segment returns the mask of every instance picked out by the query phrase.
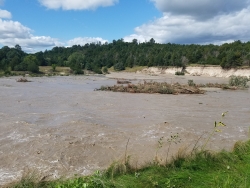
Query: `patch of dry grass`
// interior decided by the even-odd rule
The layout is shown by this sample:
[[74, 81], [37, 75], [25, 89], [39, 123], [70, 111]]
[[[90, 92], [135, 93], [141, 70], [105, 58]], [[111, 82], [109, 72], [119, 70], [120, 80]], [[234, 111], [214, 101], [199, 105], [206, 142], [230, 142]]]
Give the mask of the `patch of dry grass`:
[[39, 71], [45, 74], [55, 73], [58, 74], [70, 74], [70, 68], [68, 67], [56, 67], [56, 71], [54, 73], [52, 67], [50, 66], [39, 66]]

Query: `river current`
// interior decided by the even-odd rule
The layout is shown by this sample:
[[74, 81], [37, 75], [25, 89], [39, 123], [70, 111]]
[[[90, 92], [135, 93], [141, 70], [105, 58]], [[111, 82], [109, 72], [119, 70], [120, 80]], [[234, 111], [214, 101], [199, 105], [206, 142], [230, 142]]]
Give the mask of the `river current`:
[[[195, 83], [206, 83], [211, 82], [226, 83], [228, 79], [209, 77], [197, 77], [165, 75], [154, 76], [130, 73], [106, 76], [68, 76], [28, 78], [31, 82], [21, 83], [16, 81], [17, 77], [0, 78], [0, 186], [21, 178], [24, 174], [35, 173], [40, 177], [56, 178], [71, 176], [75, 174], [85, 175], [97, 170], [106, 168], [114, 161], [124, 160], [125, 151], [131, 158], [131, 164], [140, 165], [155, 158], [158, 140], [163, 136], [163, 146], [159, 151], [159, 158], [164, 161], [170, 136], [178, 133], [180, 143], [171, 145], [171, 155], [177, 152], [180, 148], [188, 150], [194, 146], [199, 138], [203, 135], [198, 143], [202, 146], [208, 134], [213, 130], [215, 121], [222, 121], [228, 126], [220, 128], [221, 132], [216, 133], [207, 146], [208, 149], [217, 150], [224, 149], [231, 150], [235, 141], [248, 139], [250, 123], [250, 90], [235, 90], [207, 89], [206, 94], [196, 95], [176, 95], [118, 93], [94, 90], [104, 85], [114, 85], [117, 77], [131, 79], [133, 83], [148, 80], [187, 83], [188, 79], [193, 79]], [[222, 119], [221, 114], [227, 111], [226, 116]]]

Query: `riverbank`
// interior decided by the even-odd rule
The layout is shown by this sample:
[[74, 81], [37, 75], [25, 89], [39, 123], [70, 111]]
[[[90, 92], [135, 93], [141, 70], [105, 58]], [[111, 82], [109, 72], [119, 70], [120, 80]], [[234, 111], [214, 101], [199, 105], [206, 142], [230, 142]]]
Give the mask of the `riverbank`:
[[8, 186], [17, 188], [38, 187], [49, 187], [54, 188], [58, 187], [69, 188], [73, 187], [78, 188], [107, 188], [111, 187], [116, 188], [122, 187], [126, 188], [133, 187], [141, 188], [152, 187], [176, 187], [191, 188], [195, 187], [206, 188], [226, 187], [224, 188], [239, 187], [247, 188], [250, 187], [250, 166], [249, 162], [250, 154], [250, 140], [244, 143], [240, 142], [236, 142], [231, 152], [223, 151], [216, 153], [209, 151], [194, 151], [194, 153], [185, 153], [184, 149], [180, 149], [178, 155], [173, 158], [171, 162], [161, 164], [156, 161], [149, 163], [142, 168], [139, 169], [134, 166], [130, 166], [129, 161], [114, 163], [106, 170], [102, 171], [96, 171], [93, 175], [82, 177], [76, 177], [66, 180], [62, 180], [47, 181], [48, 176], [39, 179], [35, 176], [29, 175], [23, 178], [19, 183]]
[[[249, 77], [250, 75], [250, 68], [229, 69], [228, 70], [224, 69], [223, 69], [219, 66], [187, 66], [185, 70], [185, 74], [187, 75], [194, 76], [205, 76], [216, 77], [227, 78], [231, 76], [245, 76]], [[142, 70], [141, 71], [137, 71], [137, 73], [149, 74], [153, 75], [168, 74], [173, 74], [173, 75], [177, 72], [181, 72], [182, 70], [182, 68], [178, 68], [174, 67], [167, 68], [149, 67], [150, 68], [145, 68]]]

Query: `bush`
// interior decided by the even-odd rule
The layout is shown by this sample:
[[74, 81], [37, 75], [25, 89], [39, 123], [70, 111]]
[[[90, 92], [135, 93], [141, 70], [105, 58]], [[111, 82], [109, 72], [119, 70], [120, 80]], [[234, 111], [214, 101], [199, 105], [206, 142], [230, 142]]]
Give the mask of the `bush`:
[[102, 71], [104, 74], [108, 74], [109, 72], [108, 73], [108, 69], [105, 65], [105, 67], [103, 67]]
[[76, 74], [84, 74], [84, 71], [80, 68], [78, 68], [74, 70], [73, 73]]
[[176, 73], [175, 71], [175, 75], [179, 75], [177, 76], [181, 75], [185, 75], [185, 73], [181, 71], [177, 71]]
[[242, 87], [247, 88], [248, 86], [247, 87], [247, 82], [250, 81], [250, 79], [245, 76], [230, 76], [229, 83], [230, 86]]
[[38, 73], [39, 71], [39, 66], [34, 62], [30, 62], [28, 65], [27, 70], [33, 73]]
[[52, 71], [55, 72], [56, 70], [57, 65], [56, 64], [52, 64], [51, 67], [52, 67]]
[[125, 67], [123, 63], [120, 62], [114, 65], [114, 70], [119, 71], [125, 70]]
[[191, 86], [195, 86], [196, 85], [193, 80], [188, 80], [188, 85]]
[[98, 74], [102, 74], [102, 70], [98, 67], [96, 65], [93, 69], [93, 73], [94, 72]]

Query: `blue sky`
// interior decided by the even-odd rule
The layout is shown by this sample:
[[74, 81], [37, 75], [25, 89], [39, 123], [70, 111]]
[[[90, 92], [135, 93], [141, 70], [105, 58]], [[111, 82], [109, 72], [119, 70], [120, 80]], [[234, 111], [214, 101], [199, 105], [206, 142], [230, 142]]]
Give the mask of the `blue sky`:
[[236, 40], [249, 41], [250, 35], [250, 4], [249, 0], [193, 0], [186, 1], [182, 0], [0, 0], [0, 46], [13, 46], [18, 43], [26, 52], [36, 52], [41, 50], [50, 49], [56, 46], [71, 46], [75, 44], [83, 45], [92, 42], [112, 42], [113, 39], [117, 40], [122, 38], [126, 41], [131, 41], [135, 38], [142, 42], [147, 41], [152, 37], [159, 43], [173, 43], [188, 44], [192, 43], [201, 44], [221, 44], [225, 42], [232, 42]]

